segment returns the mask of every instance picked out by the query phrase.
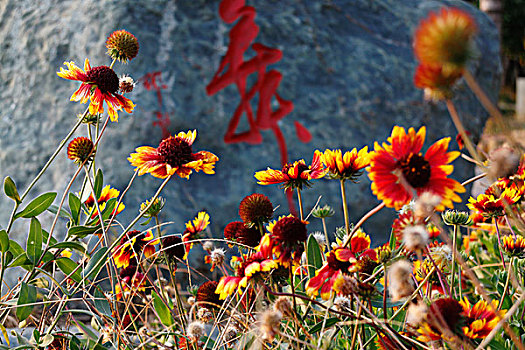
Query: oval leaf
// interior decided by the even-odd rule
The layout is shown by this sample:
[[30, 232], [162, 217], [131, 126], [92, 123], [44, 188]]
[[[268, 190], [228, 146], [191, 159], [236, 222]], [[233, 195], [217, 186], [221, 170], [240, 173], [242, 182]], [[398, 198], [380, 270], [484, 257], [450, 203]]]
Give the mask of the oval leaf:
[[75, 225], [78, 224], [79, 214], [80, 216], [81, 203], [80, 199], [74, 194], [73, 193], [69, 193], [69, 205], [73, 222]]
[[20, 197], [15, 184], [13, 180], [8, 176], [4, 179], [4, 191], [7, 196], [19, 204], [21, 201]]
[[102, 292], [97, 289], [96, 288], [94, 295], [94, 302], [95, 308], [103, 314], [107, 316], [112, 317], [112, 313], [110, 305], [106, 297]]
[[20, 213], [16, 214], [15, 218], [23, 217], [24, 218], [29, 218], [34, 217], [40, 214], [46, 210], [53, 202], [57, 194], [53, 192], [43, 194], [36, 198], [23, 210]]
[[101, 169], [98, 169], [95, 179], [94, 188], [95, 195], [97, 199], [100, 198], [101, 192], [102, 192], [103, 182], [103, 175]]
[[72, 226], [68, 231], [68, 237], [75, 236], [80, 237], [78, 238], [83, 238], [95, 232], [101, 228], [97, 226]]
[[41, 225], [37, 218], [32, 217], [31, 221], [29, 233], [27, 241], [27, 254], [30, 260], [35, 263], [39, 260], [42, 252], [42, 241], [43, 241]]
[[307, 241], [307, 255], [308, 269], [310, 278], [314, 277], [316, 270], [322, 267], [323, 263], [322, 257], [319, 245], [314, 236], [310, 235]]
[[106, 262], [107, 258], [106, 252], [108, 251], [108, 247], [102, 247], [96, 252], [92, 256], [84, 270], [84, 276], [90, 279], [95, 279], [99, 272]]
[[164, 325], [169, 327], [173, 324], [173, 320], [169, 309], [162, 301], [161, 299], [155, 291], [152, 291], [154, 307], [161, 321]]
[[82, 269], [77, 267], [79, 266], [79, 265], [70, 259], [65, 257], [57, 258], [56, 262], [61, 271], [72, 279], [76, 282], [79, 283], [82, 279], [80, 271]]
[[9, 249], [10, 241], [9, 243], [9, 238], [5, 230], [1, 230], [0, 233], [0, 251], [1, 253], [5, 253]]
[[36, 302], [37, 292], [36, 287], [28, 284], [22, 281], [18, 301], [17, 300], [16, 316], [20, 322], [26, 319], [31, 313], [35, 305], [27, 305], [29, 304], [33, 304]]
[[51, 246], [50, 248], [63, 249], [72, 249], [77, 251], [81, 253], [85, 253], [85, 247], [81, 244], [77, 242], [73, 242], [69, 241], [71, 242], [60, 242]]

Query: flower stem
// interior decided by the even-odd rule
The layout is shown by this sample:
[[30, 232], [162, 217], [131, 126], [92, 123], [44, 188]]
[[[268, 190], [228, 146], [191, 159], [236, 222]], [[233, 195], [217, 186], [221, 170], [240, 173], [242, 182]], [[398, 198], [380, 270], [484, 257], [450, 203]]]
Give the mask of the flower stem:
[[350, 230], [348, 210], [346, 198], [345, 184], [344, 186], [345, 180], [341, 178], [340, 183], [342, 200], [344, 217], [345, 223], [346, 234], [349, 234]]
[[349, 243], [354, 233], [358, 230], [361, 225], [365, 222], [372, 216], [378, 212], [383, 208], [385, 207], [385, 203], [383, 202], [378, 205], [372, 209], [362, 217], [356, 225], [355, 225], [343, 244], [342, 247], [346, 247]]
[[299, 206], [300, 212], [300, 219], [303, 220], [304, 220], [303, 212], [303, 208], [301, 192], [300, 188], [297, 188], [297, 194]]
[[456, 128], [464, 141], [467, 148], [470, 154], [481, 167], [483, 163], [479, 155], [467, 134], [459, 117], [456, 109], [453, 103], [450, 99], [446, 99], [446, 105], [448, 109], [449, 113]]
[[330, 249], [330, 243], [327, 230], [326, 222], [326, 218], [322, 217], [321, 219], [322, 221], [323, 229], [325, 236], [327, 251]]
[[[459, 232], [459, 227], [458, 225], [454, 225], [453, 232], [453, 237], [452, 244], [453, 242], [452, 255], [451, 278], [450, 287], [450, 292], [449, 294], [452, 298], [453, 294], [454, 282], [455, 277], [456, 255], [457, 240], [457, 236]], [[461, 281], [460, 284], [460, 288], [459, 288], [461, 291]]]
[[506, 266], [503, 255], [502, 251], [502, 247], [500, 233], [499, 226], [497, 222], [497, 218], [495, 216], [493, 219], [494, 221], [497, 235], [498, 243], [498, 247], [500, 254], [501, 260], [504, 268], [506, 268]]

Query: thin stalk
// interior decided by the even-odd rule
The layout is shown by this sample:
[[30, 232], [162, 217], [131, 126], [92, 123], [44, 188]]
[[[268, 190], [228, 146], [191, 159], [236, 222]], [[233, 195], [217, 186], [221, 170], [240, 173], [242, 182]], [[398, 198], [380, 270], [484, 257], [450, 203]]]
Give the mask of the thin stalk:
[[357, 313], [357, 317], [355, 321], [355, 326], [354, 326], [352, 338], [350, 348], [351, 349], [353, 350], [355, 345], [357, 333], [359, 326], [359, 318], [361, 317], [362, 309], [363, 309], [362, 304], [359, 304], [358, 312]]
[[[451, 296], [453, 295], [454, 281], [455, 277], [456, 255], [457, 240], [457, 236], [459, 232], [459, 227], [458, 225], [454, 225], [453, 232], [453, 242], [452, 257], [451, 276], [450, 291], [449, 295]], [[461, 286], [460, 284], [460, 288], [461, 290]]]
[[25, 191], [20, 197], [21, 201], [25, 198], [36, 183], [42, 176], [56, 157], [58, 155], [69, 139], [74, 133], [82, 123], [83, 118], [86, 116], [89, 111], [89, 107], [84, 113], [82, 117], [80, 118], [72, 129], [66, 137], [62, 140], [57, 148], [42, 169], [38, 174], [33, 180]]
[[503, 302], [507, 292], [509, 284], [511, 274], [511, 270], [513, 263], [513, 259], [515, 258], [511, 258], [508, 268], [506, 281], [504, 287], [503, 293], [498, 305], [498, 309], [501, 309], [501, 306]]
[[[325, 235], [326, 245], [327, 251], [330, 250], [330, 243], [329, 239], [328, 234], [326, 223], [326, 218], [322, 217], [321, 220], [322, 220], [323, 230]], [[324, 259], [324, 254], [323, 257]]]
[[384, 281], [383, 300], [383, 317], [386, 323], [387, 317], [387, 311], [386, 302], [387, 298], [386, 296], [387, 292], [388, 280], [387, 278], [388, 274], [386, 273], [387, 269], [386, 270], [386, 265], [384, 262], [383, 267], [383, 268], [385, 272], [384, 277]]
[[350, 230], [348, 209], [346, 197], [345, 185], [345, 181], [344, 179], [340, 179], [341, 195], [342, 199], [343, 209], [345, 224], [346, 234], [349, 234]]
[[372, 216], [378, 212], [383, 208], [385, 207], [385, 203], [381, 201], [381, 203], [372, 209], [360, 219], [360, 221], [354, 226], [352, 231], [347, 237], [344, 243], [343, 242], [343, 247], [346, 247], [349, 243], [352, 237], [362, 224], [365, 222]]
[[478, 153], [474, 147], [464, 128], [462, 123], [458, 115], [456, 108], [451, 100], [447, 99], [446, 101], [446, 105], [448, 109], [449, 113], [456, 128], [464, 141], [467, 148], [470, 154], [475, 160], [482, 167], [483, 163]]
[[497, 222], [497, 218], [492, 219], [494, 220], [497, 235], [498, 243], [498, 249], [500, 253], [500, 257], [504, 268], [506, 268], [506, 266], [502, 250], [502, 246], [501, 242], [499, 226]]
[[303, 220], [304, 220], [303, 212], [303, 208], [301, 192], [300, 188], [297, 188], [297, 196], [299, 205], [300, 213], [300, 219]]

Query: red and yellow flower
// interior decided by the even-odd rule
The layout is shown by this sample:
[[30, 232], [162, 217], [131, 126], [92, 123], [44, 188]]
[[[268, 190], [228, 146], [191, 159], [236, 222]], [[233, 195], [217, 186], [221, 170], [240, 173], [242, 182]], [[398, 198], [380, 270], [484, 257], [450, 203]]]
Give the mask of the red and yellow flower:
[[482, 299], [472, 306], [467, 298], [464, 298], [460, 303], [464, 310], [463, 314], [466, 318], [466, 325], [462, 329], [465, 336], [471, 339], [484, 339], [494, 328], [505, 314], [507, 310], [497, 310], [498, 306], [498, 302], [494, 299], [491, 304]]
[[508, 256], [512, 256], [521, 258], [525, 257], [525, 238], [522, 236], [517, 236], [514, 238], [511, 236], [502, 236], [501, 239], [501, 246], [503, 250]]
[[470, 209], [486, 218], [497, 218], [505, 215], [506, 208], [516, 203], [521, 197], [516, 188], [508, 187], [501, 192], [499, 196], [495, 193], [487, 194], [487, 192], [479, 195], [475, 199], [471, 197], [467, 205]]
[[137, 266], [131, 265], [119, 271], [120, 280], [118, 284], [117, 282], [115, 286], [116, 297], [119, 301], [122, 297], [123, 293], [130, 292], [134, 293], [141, 292], [145, 291], [146, 279], [145, 275], [138, 271]]
[[444, 138], [436, 142], [422, 156], [421, 151], [425, 139], [426, 129], [423, 125], [417, 132], [411, 127], [407, 133], [403, 127], [395, 126], [387, 142], [380, 145], [376, 142], [373, 151], [370, 156], [370, 165], [367, 169], [369, 178], [372, 182], [371, 186], [373, 193], [389, 207], [394, 207], [397, 211], [414, 197], [414, 192], [419, 195], [425, 192], [431, 192], [441, 197], [442, 201], [435, 209], [441, 212], [445, 207], [452, 208], [453, 202], [460, 202], [461, 198], [457, 194], [465, 191], [464, 187], [458, 182], [447, 177], [453, 170], [453, 166], [448, 164], [459, 156], [460, 152], [447, 152], [450, 138]]
[[155, 238], [150, 230], [143, 232], [134, 230], [126, 233], [122, 238], [119, 245], [114, 249], [113, 258], [117, 268], [126, 268], [131, 264], [138, 265], [142, 257], [149, 258], [155, 253], [155, 249], [154, 245], [160, 243], [160, 240]]
[[349, 248], [338, 246], [326, 254], [326, 263], [319, 269], [315, 272], [315, 276], [308, 281], [306, 285], [306, 292], [312, 296], [317, 296], [319, 293], [324, 300], [328, 300], [334, 293], [340, 293], [342, 284], [344, 283], [344, 275], [350, 273], [359, 271], [361, 267], [359, 263], [361, 259], [368, 258], [373, 260], [377, 259], [376, 251], [370, 248], [370, 239], [368, 235], [362, 231], [358, 231], [351, 239]]
[[279, 264], [275, 261], [262, 250], [258, 249], [257, 252], [250, 255], [244, 255], [241, 257], [235, 257], [231, 259], [236, 265], [236, 276], [223, 276], [220, 281], [215, 292], [219, 294], [219, 298], [222, 300], [236, 291], [242, 295], [243, 289], [247, 287], [249, 282], [254, 279], [258, 280], [264, 278], [266, 273], [278, 268]]
[[264, 236], [259, 247], [265, 251], [274, 253], [278, 263], [285, 267], [289, 267], [291, 263], [298, 264], [304, 249], [304, 243], [307, 238], [307, 230], [306, 226], [308, 222], [295, 217], [291, 215], [286, 216], [282, 216], [277, 220], [270, 222], [267, 227], [269, 234]]
[[254, 176], [258, 180], [258, 184], [263, 185], [280, 184], [287, 191], [298, 188], [311, 187], [310, 180], [324, 177], [328, 170], [323, 165], [321, 159], [321, 153], [316, 152], [313, 157], [311, 165], [307, 165], [303, 158], [291, 164], [285, 164], [281, 171], [269, 168], [266, 170], [256, 172]]
[[205, 211], [200, 211], [194, 219], [189, 221], [185, 224], [186, 228], [182, 236], [182, 240], [185, 246], [185, 252], [184, 259], [186, 259], [189, 252], [193, 246], [194, 243], [190, 241], [200, 238], [199, 233], [205, 230], [210, 223], [209, 213], [208, 215]]
[[[111, 199], [116, 198], [120, 195], [119, 191], [115, 189], [110, 187], [110, 185], [105, 185], [102, 189], [101, 193], [97, 201], [99, 209], [103, 212], [106, 206], [107, 202]], [[98, 217], [98, 212], [95, 204], [93, 195], [91, 194], [84, 203], [88, 212], [87, 214], [91, 213], [91, 219], [94, 219]], [[112, 215], [117, 215], [125, 209], [125, 205], [121, 202], [117, 207], [113, 209]]]
[[369, 159], [368, 146], [366, 146], [358, 151], [355, 147], [350, 151], [343, 153], [341, 149], [332, 150], [326, 149], [323, 154], [318, 150], [314, 152], [319, 153], [319, 154], [324, 165], [329, 171], [332, 178], [345, 180], [347, 179], [354, 180], [361, 174], [361, 170], [365, 168], [369, 165]]
[[85, 59], [84, 66], [84, 70], [76, 66], [74, 62], [64, 62], [68, 69], [61, 68], [57, 75], [65, 79], [72, 80], [81, 81], [82, 83], [79, 88], [71, 97], [71, 101], [79, 101], [84, 104], [90, 99], [89, 112], [91, 115], [104, 113], [104, 108], [103, 103], [106, 102], [108, 109], [108, 114], [112, 121], [118, 121], [118, 111], [123, 109], [130, 114], [135, 106], [131, 100], [117, 93], [119, 89], [119, 79], [115, 72], [110, 67], [106, 66], [91, 67], [88, 59]]
[[420, 62], [428, 65], [443, 66], [444, 72], [463, 69], [471, 54], [470, 42], [477, 29], [475, 22], [471, 16], [465, 12], [456, 8], [442, 8], [438, 14], [431, 12], [428, 17], [421, 22], [416, 31], [414, 38], [414, 51], [417, 58]]
[[196, 172], [201, 171], [207, 174], [215, 174], [214, 168], [215, 164], [218, 160], [217, 156], [207, 151], [200, 151], [193, 154], [192, 147], [197, 134], [196, 130], [186, 132], [180, 132], [175, 136], [171, 136], [161, 141], [157, 148], [147, 146], [137, 147], [136, 153], [132, 153], [128, 159], [132, 165], [138, 169], [140, 175], [148, 173], [157, 178], [166, 178], [176, 173], [180, 178], [189, 178], [194, 169]]

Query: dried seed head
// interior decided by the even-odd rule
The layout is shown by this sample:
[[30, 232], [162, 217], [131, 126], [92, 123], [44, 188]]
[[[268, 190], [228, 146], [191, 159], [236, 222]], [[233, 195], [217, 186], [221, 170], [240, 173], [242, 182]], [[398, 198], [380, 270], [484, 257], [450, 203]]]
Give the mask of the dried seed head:
[[357, 281], [354, 277], [344, 274], [338, 280], [334, 286], [334, 290], [345, 296], [346, 296], [358, 293], [358, 288]]
[[270, 342], [274, 340], [275, 336], [279, 333], [280, 323], [282, 318], [282, 314], [280, 312], [272, 310], [273, 309], [269, 309], [262, 313], [260, 321], [260, 331], [263, 339]]
[[107, 38], [106, 42], [107, 54], [112, 58], [124, 62], [130, 61], [137, 56], [139, 49], [139, 45], [138, 41], [136, 37], [130, 33], [124, 30], [119, 30], [114, 32]]
[[413, 226], [407, 226], [403, 231], [403, 241], [406, 249], [411, 251], [415, 251], [415, 252], [424, 250], [428, 243], [429, 237], [428, 231], [424, 225], [415, 225]]
[[414, 207], [414, 214], [418, 217], [422, 218], [426, 218], [433, 215], [435, 208], [441, 203], [442, 199], [439, 195], [427, 191], [421, 194], [415, 202]]
[[124, 75], [120, 77], [119, 82], [119, 89], [121, 93], [131, 93], [136, 85], [136, 82], [130, 76]]
[[199, 321], [195, 321], [190, 323], [187, 327], [187, 335], [195, 341], [199, 340], [200, 337], [204, 335], [205, 327], [205, 325], [201, 322]]
[[206, 251], [210, 251], [212, 250], [214, 246], [213, 247], [213, 242], [209, 241], [205, 241], [203, 244], [203, 249]]
[[491, 152], [489, 156], [489, 166], [487, 172], [490, 178], [495, 179], [509, 176], [513, 174], [517, 171], [519, 164], [520, 158], [519, 154], [512, 149], [508, 147], [501, 147]]
[[225, 250], [221, 248], [217, 248], [212, 251], [210, 256], [212, 264], [217, 265], [221, 265], [224, 263], [225, 257]]
[[213, 313], [208, 309], [204, 307], [200, 308], [199, 308], [197, 312], [197, 317], [200, 321], [204, 323], [208, 323], [213, 317]]
[[414, 327], [418, 327], [424, 320], [428, 311], [428, 306], [423, 300], [419, 300], [415, 303], [410, 303], [409, 307], [408, 307], [406, 323]]
[[284, 296], [280, 296], [275, 302], [273, 306], [274, 311], [280, 312], [283, 316], [288, 317], [290, 317], [293, 313], [292, 305], [291, 304], [288, 298]]
[[334, 299], [334, 305], [338, 311], [345, 312], [349, 312], [351, 309], [351, 302], [349, 298], [341, 296], [339, 296]]
[[413, 293], [415, 289], [413, 283], [412, 277], [412, 273], [413, 267], [411, 263], [406, 260], [399, 260], [390, 266], [388, 270], [388, 289], [390, 293], [391, 297], [393, 301], [397, 301], [405, 297], [409, 296]]

